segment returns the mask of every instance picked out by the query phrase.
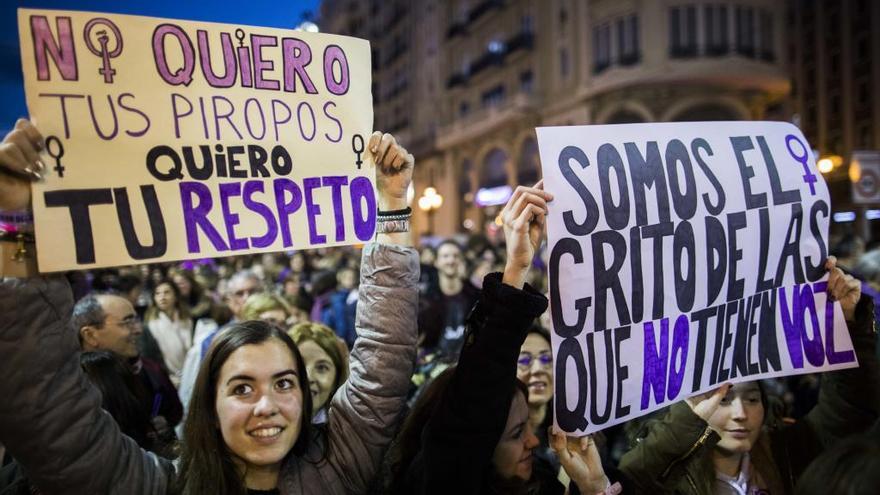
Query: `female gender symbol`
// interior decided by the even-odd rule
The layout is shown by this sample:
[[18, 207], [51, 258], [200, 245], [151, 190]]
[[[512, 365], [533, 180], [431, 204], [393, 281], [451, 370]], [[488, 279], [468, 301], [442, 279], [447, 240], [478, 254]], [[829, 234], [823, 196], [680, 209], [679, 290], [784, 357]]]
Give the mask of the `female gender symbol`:
[[[817, 181], [817, 176], [813, 174], [809, 166], [808, 157], [809, 157], [807, 149], [803, 142], [797, 137], [797, 136], [789, 134], [785, 137], [787, 150], [793, 158], [803, 166], [805, 172], [803, 176], [804, 182], [808, 184], [810, 189], [811, 195], [816, 196], [815, 185]], [[793, 150], [792, 145], [793, 141], [797, 143], [802, 151], [802, 153], [798, 154]]]
[[[55, 136], [49, 136], [45, 142], [45, 148], [50, 157], [54, 158], [56, 162], [56, 166], [52, 169], [57, 172], [59, 177], [63, 179], [63, 174], [65, 169], [62, 165], [60, 160], [64, 153], [64, 148], [59, 138]], [[53, 151], [53, 143], [58, 150]]]
[[[123, 42], [121, 34], [116, 25], [108, 19], [104, 18], [94, 18], [87, 23], [84, 29], [84, 34], [85, 42], [88, 48], [93, 54], [102, 58], [102, 68], [97, 71], [104, 76], [105, 83], [112, 83], [116, 70], [111, 67], [110, 63], [110, 59], [119, 56], [123, 48]], [[113, 34], [116, 41], [116, 45], [112, 51], [108, 50], [108, 46], [109, 37], [106, 30], [102, 29], [96, 32], [98, 42], [101, 47], [95, 47], [94, 43], [90, 36], [94, 27], [99, 25], [106, 26]]]
[[352, 138], [352, 149], [356, 154], [356, 160], [355, 162], [359, 170], [363, 162], [360, 154], [364, 152], [364, 142], [363, 137], [359, 134], [354, 134]]

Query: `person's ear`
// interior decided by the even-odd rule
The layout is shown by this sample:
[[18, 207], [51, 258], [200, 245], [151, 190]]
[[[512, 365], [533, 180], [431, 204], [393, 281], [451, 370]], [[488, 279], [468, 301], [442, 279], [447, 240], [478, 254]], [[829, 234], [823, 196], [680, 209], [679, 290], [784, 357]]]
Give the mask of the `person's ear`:
[[87, 346], [91, 348], [98, 348], [98, 341], [94, 333], [98, 331], [98, 328], [94, 326], [90, 325], [86, 325], [80, 329], [80, 333], [84, 347]]

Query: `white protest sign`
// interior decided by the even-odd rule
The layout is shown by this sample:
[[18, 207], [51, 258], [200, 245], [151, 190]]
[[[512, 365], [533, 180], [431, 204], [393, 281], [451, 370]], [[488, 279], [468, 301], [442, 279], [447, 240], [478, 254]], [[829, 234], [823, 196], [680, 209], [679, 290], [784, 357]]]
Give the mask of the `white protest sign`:
[[555, 424], [562, 430], [580, 436], [632, 419], [724, 383], [858, 366], [839, 304], [827, 299], [825, 265], [830, 208], [827, 187], [815, 168], [809, 144], [797, 128], [784, 122], [710, 122], [537, 128], [546, 191], [554, 194], [548, 217], [550, 304], [553, 326], [552, 342], [555, 359]]
[[47, 140], [43, 159], [47, 166], [46, 180], [33, 185], [33, 201], [39, 270], [43, 272], [361, 243], [372, 238], [375, 228], [376, 204], [372, 156], [364, 151], [373, 123], [369, 42], [347, 37], [277, 29], [86, 12], [18, 9], [18, 21], [26, 95], [30, 115]]

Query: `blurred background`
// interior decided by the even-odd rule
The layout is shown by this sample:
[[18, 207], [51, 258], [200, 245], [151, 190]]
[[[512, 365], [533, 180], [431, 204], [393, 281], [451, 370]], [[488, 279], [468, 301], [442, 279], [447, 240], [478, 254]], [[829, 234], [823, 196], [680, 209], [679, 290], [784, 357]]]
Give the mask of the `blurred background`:
[[[373, 0], [206, 2], [123, 2], [90, 0], [82, 1], [21, 1], [19, 6], [89, 10], [316, 30], [371, 40], [375, 128], [396, 134], [419, 160], [412, 199], [414, 232], [427, 241], [456, 234], [501, 235], [495, 218], [515, 185], [537, 181], [540, 170], [534, 127], [548, 125], [731, 120], [780, 120], [797, 124], [812, 145], [818, 166], [830, 187], [833, 207], [832, 240], [854, 234], [866, 241], [880, 237], [880, 25], [880, 2], [865, 0]], [[1, 127], [8, 128], [17, 116], [25, 115], [14, 5], [3, 5], [0, 71], [3, 98]]]

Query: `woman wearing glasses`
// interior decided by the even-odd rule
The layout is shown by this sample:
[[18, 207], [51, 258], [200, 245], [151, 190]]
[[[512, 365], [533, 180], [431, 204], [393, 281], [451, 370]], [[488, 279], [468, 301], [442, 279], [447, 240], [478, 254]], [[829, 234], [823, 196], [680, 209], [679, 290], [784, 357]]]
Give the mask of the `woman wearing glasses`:
[[548, 429], [552, 423], [552, 413], [551, 402], [554, 391], [554, 385], [552, 372], [553, 362], [549, 332], [538, 324], [534, 324], [530, 328], [520, 351], [517, 363], [517, 378], [528, 388], [528, 421], [529, 425], [539, 441], [539, 445], [535, 448], [534, 453], [539, 463], [536, 467], [546, 468], [554, 473], [559, 472], [560, 466], [559, 460], [550, 446], [548, 435]]

